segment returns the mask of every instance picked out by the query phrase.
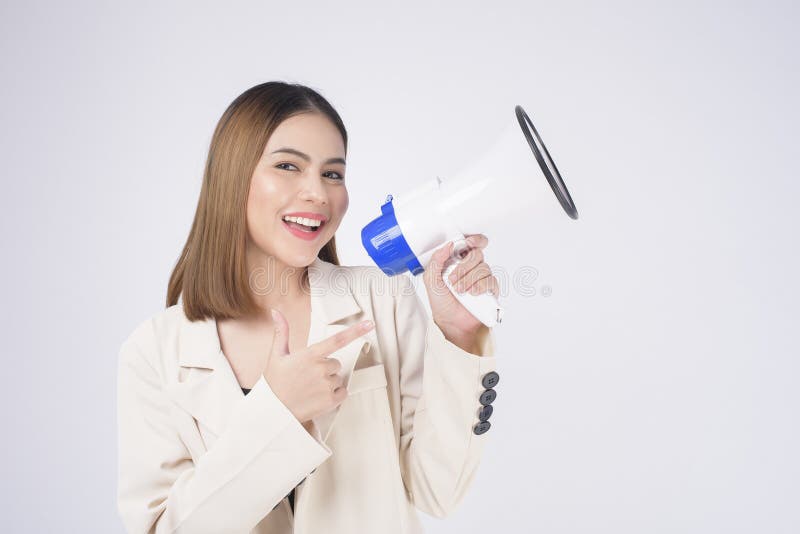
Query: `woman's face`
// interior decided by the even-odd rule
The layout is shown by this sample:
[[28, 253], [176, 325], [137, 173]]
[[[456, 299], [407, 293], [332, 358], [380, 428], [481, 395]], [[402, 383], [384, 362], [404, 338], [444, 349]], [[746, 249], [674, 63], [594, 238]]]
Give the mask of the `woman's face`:
[[[348, 207], [349, 200], [345, 182], [345, 146], [340, 132], [328, 118], [318, 113], [303, 113], [284, 120], [271, 135], [253, 174], [247, 202], [248, 257], [258, 262], [266, 261], [271, 257], [284, 265], [302, 268], [312, 263], [320, 250], [334, 235]], [[314, 220], [323, 221], [320, 226], [312, 231]], [[301, 219], [285, 220], [288, 214]]]

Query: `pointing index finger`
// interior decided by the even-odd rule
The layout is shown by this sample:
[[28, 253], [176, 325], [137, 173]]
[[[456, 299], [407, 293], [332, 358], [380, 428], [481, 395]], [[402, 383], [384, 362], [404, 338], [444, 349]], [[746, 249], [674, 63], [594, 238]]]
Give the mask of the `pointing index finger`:
[[366, 320], [350, 326], [344, 330], [310, 346], [311, 353], [320, 356], [327, 356], [339, 349], [345, 346], [362, 335], [369, 331], [375, 326], [372, 320]]

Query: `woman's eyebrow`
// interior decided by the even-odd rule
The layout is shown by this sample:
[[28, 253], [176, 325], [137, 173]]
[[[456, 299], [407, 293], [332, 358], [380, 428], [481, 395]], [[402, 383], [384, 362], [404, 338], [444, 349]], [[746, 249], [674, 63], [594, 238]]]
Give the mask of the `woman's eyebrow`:
[[[293, 154], [307, 161], [312, 160], [309, 156], [302, 152], [292, 148], [286, 147], [282, 147], [272, 152], [271, 154], [282, 152]], [[323, 162], [323, 164], [339, 163], [346, 166], [346, 161], [342, 158], [330, 158]]]

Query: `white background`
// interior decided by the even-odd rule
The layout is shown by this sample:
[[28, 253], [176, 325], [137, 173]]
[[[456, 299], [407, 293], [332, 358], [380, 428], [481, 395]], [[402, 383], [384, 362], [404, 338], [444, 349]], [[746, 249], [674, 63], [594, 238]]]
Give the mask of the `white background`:
[[309, 84], [326, 96], [342, 115], [351, 138], [348, 160], [349, 212], [336, 237], [344, 264], [370, 264], [358, 240], [361, 226], [378, 214], [385, 195], [451, 172], [485, 147], [507, 122], [510, 105], [524, 104], [560, 168], [581, 215], [575, 222], [562, 213], [534, 226], [521, 214], [510, 214], [507, 231], [489, 236], [488, 262], [510, 272], [526, 265], [537, 269], [536, 295], [505, 294], [506, 320], [497, 328], [499, 385], [487, 450], [472, 490], [455, 513], [444, 521], [423, 517], [428, 532], [643, 533], [787, 533], [800, 531], [800, 394], [798, 390], [798, 165], [798, 9], [793, 2], [459, 2], [440, 3], [178, 2], [3, 2], [0, 12], [0, 124], [3, 260], [2, 470], [3, 532], [122, 532], [116, 509], [116, 351], [135, 325], [164, 307], [167, 279], [190, 229], [210, 135], [222, 111], [241, 91], [267, 80]]

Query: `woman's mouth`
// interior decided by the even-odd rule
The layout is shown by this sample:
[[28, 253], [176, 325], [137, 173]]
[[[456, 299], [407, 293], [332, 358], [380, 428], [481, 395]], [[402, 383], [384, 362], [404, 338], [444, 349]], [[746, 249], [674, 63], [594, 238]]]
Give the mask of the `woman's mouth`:
[[299, 238], [306, 240], [314, 240], [320, 233], [321, 229], [325, 222], [301, 217], [284, 217], [281, 221], [290, 233]]

